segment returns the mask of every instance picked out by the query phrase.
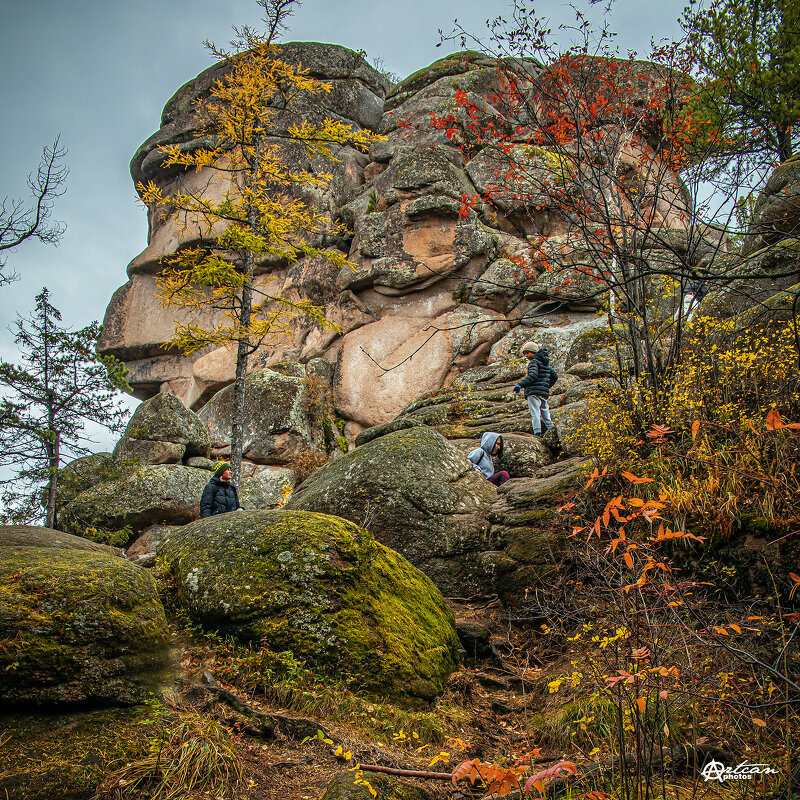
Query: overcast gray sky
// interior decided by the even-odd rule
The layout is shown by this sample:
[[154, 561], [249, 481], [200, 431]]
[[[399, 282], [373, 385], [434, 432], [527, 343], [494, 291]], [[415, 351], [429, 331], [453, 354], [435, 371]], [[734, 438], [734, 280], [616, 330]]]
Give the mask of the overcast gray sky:
[[[39, 289], [46, 285], [68, 324], [79, 326], [101, 317], [114, 290], [126, 280], [125, 266], [147, 244], [144, 209], [138, 204], [127, 166], [138, 146], [157, 129], [162, 107], [177, 88], [213, 62], [201, 41], [227, 42], [233, 24], [259, 25], [261, 11], [253, 0], [26, 0], [0, 0], [0, 61], [2, 112], [0, 131], [0, 196], [25, 196], [27, 174], [38, 165], [42, 148], [60, 134], [70, 172], [65, 196], [57, 200], [53, 217], [68, 224], [65, 236], [57, 249], [30, 241], [8, 256], [8, 266], [22, 276], [15, 284], [0, 289], [0, 356], [9, 360], [17, 358], [8, 329], [17, 311], [27, 314]], [[510, 9], [509, 0], [305, 0], [292, 19], [288, 39], [325, 41], [367, 51], [369, 57], [382, 56], [386, 68], [404, 77], [459, 47], [448, 43], [437, 49], [439, 27], [450, 31], [455, 17], [468, 31], [484, 32], [486, 20]], [[623, 52], [630, 48], [646, 51], [651, 37], [678, 36], [677, 21], [685, 0], [616, 0], [610, 22]], [[554, 28], [575, 15], [561, 0], [541, 0], [535, 8]]]

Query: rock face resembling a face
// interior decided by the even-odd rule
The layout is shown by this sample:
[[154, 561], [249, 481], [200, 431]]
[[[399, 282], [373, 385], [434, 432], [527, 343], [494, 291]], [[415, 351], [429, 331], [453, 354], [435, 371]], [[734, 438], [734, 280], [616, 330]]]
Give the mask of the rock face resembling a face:
[[[473, 52], [451, 54], [393, 86], [357, 54], [341, 46], [316, 43], [286, 43], [280, 58], [304, 64], [311, 76], [331, 83], [331, 91], [291, 106], [278, 123], [286, 127], [305, 118], [318, 121], [329, 115], [386, 137], [365, 154], [348, 146], [335, 148], [336, 162], [311, 163], [303, 152], [287, 149], [286, 155], [297, 168], [331, 171], [334, 179], [325, 191], [297, 188], [295, 193], [316, 211], [344, 221], [353, 236], [315, 243], [342, 251], [353, 267], [340, 270], [319, 259], [304, 258], [289, 266], [264, 261], [256, 266], [257, 282], [288, 298], [311, 298], [340, 329], [334, 332], [298, 318], [291, 331], [250, 356], [251, 371], [290, 361], [305, 364], [319, 357], [337, 365], [333, 379], [336, 412], [349, 423], [348, 435], [391, 420], [420, 395], [446, 387], [465, 370], [511, 356], [526, 336], [548, 341], [552, 360], [564, 362], [573, 330], [592, 322], [598, 304], [581, 299], [587, 293], [580, 281], [557, 295], [557, 315], [541, 316], [541, 302], [554, 295], [547, 274], [538, 277], [521, 272], [510, 257], [528, 252], [530, 235], [551, 239], [553, 255], [572, 264], [575, 258], [566, 228], [556, 209], [543, 207], [534, 213], [510, 193], [498, 193], [493, 208], [482, 202], [466, 213], [462, 201], [490, 188], [496, 179], [497, 157], [488, 149], [468, 153], [430, 124], [431, 114], [457, 113], [454, 95], [460, 91], [485, 104], [501, 89], [496, 60]], [[107, 309], [100, 352], [124, 360], [135, 395], [144, 399], [168, 391], [196, 411], [233, 380], [235, 361], [233, 348], [210, 348], [187, 357], [165, 347], [173, 332], [177, 310], [162, 307], [155, 293], [161, 259], [193, 241], [180, 219], [160, 219], [151, 207], [147, 247], [128, 266], [129, 281], [116, 291]], [[163, 168], [161, 146], [175, 141], [197, 146], [192, 101], [206, 93], [225, 65], [214, 65], [183, 86], [166, 104], [160, 129], [141, 146], [130, 163], [134, 183], [154, 180], [164, 191], [202, 189], [217, 199], [231, 187], [210, 169], [185, 174]], [[519, 157], [531, 160], [531, 169], [552, 170], [554, 157], [544, 149], [519, 146]], [[184, 322], [211, 323], [210, 311], [181, 317]], [[531, 78], [544, 68], [530, 62]]]

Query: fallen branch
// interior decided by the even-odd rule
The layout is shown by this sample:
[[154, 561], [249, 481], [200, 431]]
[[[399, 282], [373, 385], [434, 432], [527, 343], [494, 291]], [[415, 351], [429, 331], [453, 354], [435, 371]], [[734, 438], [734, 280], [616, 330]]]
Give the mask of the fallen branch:
[[257, 720], [261, 724], [259, 728], [252, 726], [243, 726], [241, 730], [244, 734], [266, 738], [272, 738], [275, 734], [275, 728], [280, 729], [291, 738], [302, 738], [315, 735], [319, 729], [326, 738], [331, 738], [320, 724], [308, 718], [297, 718], [281, 714], [268, 714], [255, 709], [234, 693], [222, 687], [209, 671], [204, 671], [202, 679], [202, 683], [207, 690], [241, 713]]
[[358, 768], [363, 771], [378, 772], [400, 777], [430, 779], [445, 780], [452, 781], [452, 773], [446, 773], [393, 768], [377, 765], [369, 765], [359, 764]]
[[203, 684], [207, 690], [218, 696], [239, 712], [264, 720], [269, 718], [267, 714], [257, 711], [246, 703], [240, 697], [221, 686], [209, 671], [204, 671], [202, 678]]
[[495, 644], [490, 642], [490, 647], [492, 653], [500, 664], [503, 671], [516, 677], [519, 677], [518, 673], [507, 664], [503, 657], [498, 650]]

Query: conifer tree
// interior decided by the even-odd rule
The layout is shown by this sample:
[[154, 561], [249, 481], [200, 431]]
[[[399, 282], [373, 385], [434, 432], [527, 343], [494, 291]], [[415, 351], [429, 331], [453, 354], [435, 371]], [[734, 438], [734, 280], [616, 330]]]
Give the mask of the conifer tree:
[[29, 318], [17, 317], [15, 340], [23, 358], [20, 365], [0, 360], [0, 386], [5, 390], [0, 402], [0, 465], [14, 476], [2, 481], [4, 510], [0, 514], [3, 522], [27, 522], [40, 516], [41, 486], [45, 484], [46, 526], [52, 527], [57, 524], [55, 506], [59, 469], [66, 453], [73, 457], [91, 453], [84, 435], [86, 423], [104, 426], [116, 433], [123, 428], [127, 413], [119, 404], [117, 397], [118, 388], [129, 388], [121, 364], [113, 357], [98, 359], [95, 348], [102, 328], [96, 322], [74, 331], [60, 325], [61, 313], [51, 304], [49, 291], [45, 287], [36, 298], [36, 309]]
[[730, 153], [756, 154], [766, 151], [782, 162], [792, 156], [798, 140], [798, 131], [794, 129], [800, 119], [800, 4], [795, 0], [715, 0], [706, 8], [692, 0], [681, 20], [695, 58], [699, 81], [696, 88], [698, 113], [707, 116], [725, 135]]
[[306, 98], [330, 91], [332, 86], [308, 76], [308, 70], [283, 61], [274, 40], [297, 0], [257, 0], [265, 12], [266, 35], [246, 27], [236, 28], [231, 52], [206, 43], [216, 57], [225, 61], [226, 71], [212, 86], [208, 96], [195, 101], [199, 139], [214, 143], [191, 151], [178, 145], [164, 147], [164, 167], [203, 170], [230, 181], [230, 189], [217, 200], [205, 189], [196, 194], [182, 187], [166, 193], [153, 182], [138, 187], [143, 201], [161, 208], [165, 214], [179, 213], [184, 225], [201, 244], [184, 248], [164, 260], [158, 283], [164, 304], [189, 311], [203, 309], [215, 312], [217, 322], [204, 325], [178, 323], [170, 344], [189, 354], [210, 346], [236, 345], [236, 365], [232, 419], [231, 461], [234, 483], [238, 482], [243, 448], [243, 422], [248, 361], [254, 351], [289, 330], [293, 318], [302, 313], [320, 325], [328, 325], [321, 309], [302, 297], [296, 300], [268, 291], [263, 283], [254, 282], [256, 264], [262, 261], [290, 264], [303, 257], [319, 257], [342, 267], [349, 264], [341, 251], [310, 242], [332, 241], [343, 229], [293, 195], [293, 188], [322, 189], [331, 181], [331, 175], [298, 168], [287, 162], [283, 142], [302, 146], [310, 159], [319, 156], [335, 161], [333, 146], [348, 145], [367, 151], [375, 136], [328, 118], [318, 125], [305, 120], [287, 127], [276, 124], [300, 94]]

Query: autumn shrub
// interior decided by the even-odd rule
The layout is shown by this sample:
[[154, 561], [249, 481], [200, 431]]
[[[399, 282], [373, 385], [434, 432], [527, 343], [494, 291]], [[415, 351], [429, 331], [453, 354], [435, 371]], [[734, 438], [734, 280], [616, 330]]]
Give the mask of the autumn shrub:
[[464, 418], [467, 408], [467, 402], [470, 398], [471, 386], [456, 380], [451, 387], [453, 395], [448, 406], [448, 414], [451, 419], [456, 420]]
[[628, 470], [657, 478], [680, 526], [707, 526], [728, 537], [743, 514], [755, 514], [777, 529], [790, 529], [800, 518], [800, 440], [784, 425], [800, 419], [800, 375], [793, 323], [787, 323], [737, 329], [732, 321], [698, 317], [692, 324], [667, 400], [661, 402], [643, 380], [626, 386], [604, 387], [575, 415], [573, 427], [563, 438], [611, 470]]
[[[670, 501], [656, 479], [596, 468], [585, 487], [560, 509], [571, 542], [578, 581], [571, 577], [572, 592], [553, 590], [524, 612], [528, 618], [545, 619], [541, 636], [555, 639], [571, 653], [569, 666], [550, 680], [548, 691], [565, 697], [561, 710], [537, 727], [547, 742], [608, 765], [598, 773], [594, 788], [613, 789], [624, 797], [665, 796], [667, 773], [688, 769], [688, 752], [698, 759], [709, 742], [728, 758], [780, 765], [785, 779], [797, 766], [791, 745], [800, 730], [798, 713], [800, 661], [791, 643], [800, 628], [800, 620], [782, 607], [800, 587], [800, 576], [775, 577], [779, 594], [759, 598], [740, 597], [734, 602], [704, 573], [682, 569], [678, 559], [683, 552], [701, 554], [703, 538], [670, 525]], [[775, 790], [778, 781], [772, 775], [759, 791]], [[782, 434], [800, 436], [792, 427]]]
[[307, 449], [297, 452], [289, 464], [289, 467], [295, 480], [296, 485], [300, 484], [316, 470], [327, 462], [328, 456], [320, 451]]
[[664, 421], [676, 427], [689, 427], [695, 420], [740, 429], [752, 422], [762, 420], [773, 407], [790, 417], [800, 415], [800, 373], [793, 322], [737, 329], [735, 320], [720, 320], [710, 316], [693, 320]]

